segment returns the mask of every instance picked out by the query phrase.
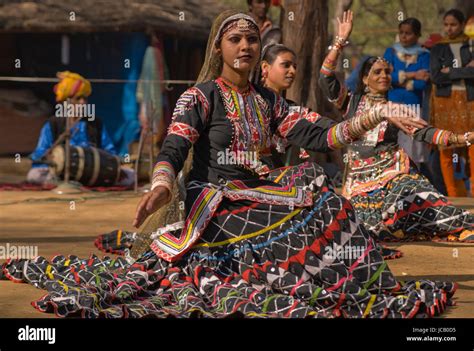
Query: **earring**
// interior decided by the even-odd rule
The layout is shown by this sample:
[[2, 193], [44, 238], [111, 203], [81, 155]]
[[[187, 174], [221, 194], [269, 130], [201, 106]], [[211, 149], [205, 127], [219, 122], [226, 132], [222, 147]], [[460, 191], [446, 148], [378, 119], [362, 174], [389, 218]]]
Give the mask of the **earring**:
[[369, 93], [370, 91], [368, 86], [366, 85], [364, 89], [365, 94], [366, 93]]

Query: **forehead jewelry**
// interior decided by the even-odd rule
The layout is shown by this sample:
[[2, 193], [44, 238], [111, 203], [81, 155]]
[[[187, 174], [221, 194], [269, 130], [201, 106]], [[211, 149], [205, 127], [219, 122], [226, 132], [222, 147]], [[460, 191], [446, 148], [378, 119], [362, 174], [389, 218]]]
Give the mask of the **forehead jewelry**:
[[254, 26], [252, 26], [252, 22], [251, 22], [246, 19], [242, 18], [240, 19], [232, 22], [228, 24], [223, 28], [221, 37], [226, 33], [234, 29], [235, 28], [240, 32], [244, 33], [247, 32], [257, 32], [257, 28]]
[[250, 24], [250, 23], [245, 19], [242, 18], [237, 21], [237, 28], [241, 31], [245, 31], [249, 30]]
[[258, 27], [255, 21], [250, 16], [242, 14], [237, 14], [226, 19], [221, 25], [219, 29], [215, 38], [214, 43], [216, 43], [222, 38], [224, 34], [233, 29], [236, 28], [241, 32], [252, 32], [259, 33]]
[[384, 63], [390, 66], [390, 64], [385, 58], [378, 56], [374, 63], [372, 65], [369, 71], [368, 76], [370, 76], [373, 72], [374, 67], [376, 63]]

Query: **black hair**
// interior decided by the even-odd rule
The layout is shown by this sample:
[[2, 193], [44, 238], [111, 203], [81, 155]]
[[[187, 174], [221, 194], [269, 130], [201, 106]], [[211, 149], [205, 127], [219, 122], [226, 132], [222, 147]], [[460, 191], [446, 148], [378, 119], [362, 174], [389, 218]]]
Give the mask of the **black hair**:
[[264, 52], [262, 57], [262, 61], [267, 61], [270, 65], [274, 63], [275, 59], [282, 53], [290, 52], [296, 59], [296, 55], [297, 56], [293, 50], [282, 44], [270, 44], [268, 47], [264, 48]]
[[443, 19], [443, 20], [448, 16], [452, 16], [458, 20], [461, 24], [464, 24], [466, 20], [465, 16], [462, 11], [461, 11], [457, 9], [450, 9], [444, 14]]
[[[297, 56], [293, 50], [282, 44], [273, 43], [268, 45], [263, 48], [261, 61], [265, 61], [272, 65], [280, 53], [290, 52], [296, 58]], [[252, 81], [256, 84], [261, 84], [262, 74], [261, 64], [259, 64], [256, 69], [253, 76]]]
[[421, 36], [421, 27], [422, 27], [421, 23], [418, 19], [411, 17], [412, 18], [408, 18], [399, 23], [399, 24], [398, 28], [400, 29], [402, 25], [410, 25], [412, 30], [417, 36]]
[[357, 86], [354, 94], [358, 94], [363, 95], [365, 92], [365, 85], [363, 81], [363, 78], [368, 75], [372, 67], [379, 58], [380, 57], [370, 56], [363, 63], [361, 67], [358, 75], [358, 79]]

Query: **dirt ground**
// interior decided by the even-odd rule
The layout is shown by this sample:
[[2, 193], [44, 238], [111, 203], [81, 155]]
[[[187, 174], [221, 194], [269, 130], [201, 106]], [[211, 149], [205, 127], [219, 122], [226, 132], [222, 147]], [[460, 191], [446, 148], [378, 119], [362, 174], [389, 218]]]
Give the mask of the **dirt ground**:
[[[97, 235], [118, 228], [132, 231], [131, 220], [139, 196], [131, 192], [87, 193], [76, 195], [56, 195], [48, 191], [37, 192], [29, 191], [0, 191], [0, 245], [38, 245], [38, 254], [50, 259], [54, 254], [72, 254], [84, 257], [93, 253], [103, 256], [92, 244]], [[444, 317], [474, 317], [474, 244], [427, 243], [427, 242], [390, 245], [401, 249], [404, 253], [404, 257], [389, 261], [389, 266], [399, 279], [413, 279], [426, 278], [438, 280], [452, 280], [459, 283], [459, 289], [456, 295], [457, 306], [450, 308]], [[0, 317], [15, 317], [42, 318], [55, 316], [38, 312], [29, 303], [42, 296], [44, 292], [26, 284], [17, 284], [7, 281], [0, 281]], [[473, 199], [453, 199], [458, 204], [465, 208], [474, 208]]]

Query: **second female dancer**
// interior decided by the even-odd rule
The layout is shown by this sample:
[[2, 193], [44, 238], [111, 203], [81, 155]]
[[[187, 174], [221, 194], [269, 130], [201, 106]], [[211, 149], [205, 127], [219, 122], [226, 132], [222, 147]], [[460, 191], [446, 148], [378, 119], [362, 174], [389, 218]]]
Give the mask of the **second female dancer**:
[[[474, 142], [474, 133], [459, 134], [429, 126], [414, 129], [401, 127], [383, 121], [349, 146], [346, 158], [348, 170], [344, 181], [343, 195], [351, 201], [358, 216], [367, 227], [378, 235], [379, 240], [408, 240], [438, 237], [456, 241], [474, 241], [474, 215], [452, 205], [443, 195], [439, 193], [419, 171], [398, 143], [398, 135], [399, 129], [412, 136], [415, 140], [437, 145], [469, 145]], [[378, 106], [387, 104], [387, 94], [390, 88], [392, 79], [392, 68], [388, 61], [380, 57], [369, 57], [364, 63], [360, 71], [358, 87], [354, 94], [350, 94], [347, 88], [336, 79], [334, 72], [336, 62], [352, 30], [352, 12], [348, 11], [339, 23], [339, 33], [321, 68], [320, 84], [331, 102], [344, 113], [347, 120], [357, 117]]]

